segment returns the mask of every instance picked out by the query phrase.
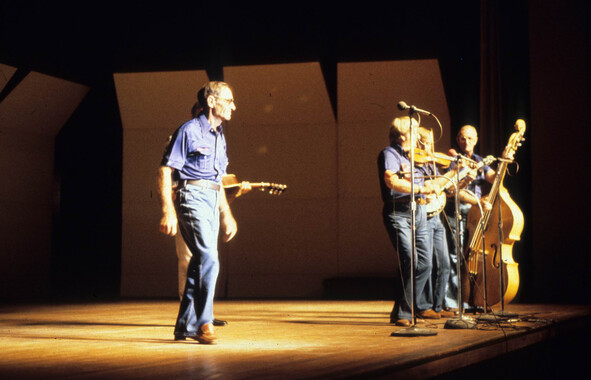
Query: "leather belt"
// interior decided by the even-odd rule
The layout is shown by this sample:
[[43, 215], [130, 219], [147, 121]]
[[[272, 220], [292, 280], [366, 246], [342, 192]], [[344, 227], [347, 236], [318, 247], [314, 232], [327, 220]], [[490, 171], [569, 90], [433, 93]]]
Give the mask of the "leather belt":
[[[424, 205], [428, 203], [427, 202], [425, 198], [421, 198], [417, 197], [416, 199], [415, 197], [415, 202], [420, 205]], [[410, 203], [410, 198], [401, 198], [403, 199], [398, 199], [393, 202], [395, 203]]]
[[180, 188], [184, 187], [188, 184], [194, 185], [198, 186], [217, 191], [220, 191], [221, 187], [221, 185], [220, 184], [213, 181], [201, 179], [197, 180], [183, 180], [179, 181]]

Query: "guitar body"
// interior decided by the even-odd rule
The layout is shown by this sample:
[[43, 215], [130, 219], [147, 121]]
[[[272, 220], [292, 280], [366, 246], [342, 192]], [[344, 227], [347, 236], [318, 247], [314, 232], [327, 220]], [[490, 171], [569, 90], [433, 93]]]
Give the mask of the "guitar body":
[[228, 203], [230, 203], [236, 198], [240, 195], [241, 189], [241, 185], [237, 178], [234, 174], [228, 174], [223, 176], [222, 182]]

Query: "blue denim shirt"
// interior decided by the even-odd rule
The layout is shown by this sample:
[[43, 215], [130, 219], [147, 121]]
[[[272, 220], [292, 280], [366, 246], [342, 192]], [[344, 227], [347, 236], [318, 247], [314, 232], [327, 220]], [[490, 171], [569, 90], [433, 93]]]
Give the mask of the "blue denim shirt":
[[[398, 174], [401, 178], [405, 178], [410, 182], [410, 172], [411, 164], [407, 154], [400, 145], [394, 144], [391, 146], [387, 147], [380, 152], [378, 159], [378, 170], [382, 199], [385, 202], [389, 202], [393, 200], [406, 198], [410, 197], [408, 193], [401, 193], [393, 190], [387, 187], [384, 180], [384, 174], [387, 169]], [[422, 187], [424, 184], [424, 174], [421, 172], [419, 167], [415, 165], [414, 175], [415, 173], [414, 184]], [[404, 175], [399, 174], [404, 173]]]
[[[484, 165], [481, 170], [479, 170], [477, 175], [475, 179], [468, 185], [467, 189], [472, 192], [480, 199], [490, 191], [490, 183], [486, 181], [485, 173], [491, 170], [490, 166]], [[477, 154], [473, 153], [471, 159], [476, 162], [480, 162], [484, 159]], [[451, 170], [457, 164], [453, 161], [447, 170]]]
[[202, 179], [211, 180], [219, 183], [226, 172], [228, 161], [226, 150], [226, 143], [221, 126], [216, 130], [210, 125], [205, 115], [201, 113], [195, 118], [185, 123], [175, 131], [169, 144], [166, 149], [160, 165], [171, 167], [178, 170], [178, 180], [193, 180]]

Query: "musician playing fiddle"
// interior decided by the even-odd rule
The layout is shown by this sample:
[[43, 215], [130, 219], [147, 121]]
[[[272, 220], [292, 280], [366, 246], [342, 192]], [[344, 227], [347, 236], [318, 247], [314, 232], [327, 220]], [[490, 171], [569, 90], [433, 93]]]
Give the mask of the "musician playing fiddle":
[[[430, 251], [432, 252], [432, 273], [425, 287], [425, 293], [424, 298], [432, 305], [432, 309], [442, 317], [453, 317], [455, 314], [451, 311], [447, 311], [443, 309], [443, 303], [450, 273], [450, 262], [445, 229], [441, 219], [442, 215], [438, 213], [434, 215], [427, 214], [427, 225], [429, 240]], [[433, 145], [433, 136], [431, 131], [419, 126], [418, 130], [419, 134], [417, 141], [420, 149], [428, 156], [430, 151], [434, 156]], [[434, 178], [441, 175], [436, 163], [441, 163], [441, 160], [427, 160], [420, 168], [424, 176]], [[427, 202], [428, 202], [433, 195], [427, 195]]]
[[[420, 318], [438, 319], [440, 315], [432, 309], [432, 303], [425, 298], [424, 288], [431, 274], [432, 262], [433, 255], [429, 245], [429, 233], [427, 229], [426, 213], [425, 206], [425, 194], [436, 194], [440, 192], [440, 187], [436, 181], [425, 181], [419, 169], [415, 166], [414, 174], [414, 183], [411, 188], [410, 173], [412, 165], [409, 156], [410, 150], [416, 148], [411, 146], [411, 120], [415, 127], [417, 121], [406, 116], [395, 118], [390, 129], [390, 145], [382, 150], [378, 157], [378, 171], [383, 204], [382, 216], [385, 227], [399, 257], [400, 285], [396, 290], [394, 306], [390, 316], [390, 322], [400, 326], [410, 326], [413, 312], [412, 303], [415, 295], [417, 313]], [[414, 274], [414, 295], [411, 290], [412, 286], [411, 267], [412, 248], [411, 237], [411, 195], [416, 202], [415, 223], [415, 238], [416, 260]]]

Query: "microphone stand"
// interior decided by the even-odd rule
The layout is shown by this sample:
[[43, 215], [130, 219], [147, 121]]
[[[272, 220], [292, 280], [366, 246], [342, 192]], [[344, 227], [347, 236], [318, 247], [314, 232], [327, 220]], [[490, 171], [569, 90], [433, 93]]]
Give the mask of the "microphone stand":
[[415, 277], [414, 272], [415, 266], [416, 244], [416, 203], [414, 193], [415, 165], [415, 133], [412, 121], [413, 120], [412, 116], [415, 110], [414, 107], [409, 107], [409, 118], [411, 141], [410, 157], [411, 165], [410, 173], [411, 175], [410, 202], [411, 214], [411, 261], [410, 265], [411, 287], [411, 317], [413, 321], [413, 326], [396, 331], [391, 333], [391, 336], [406, 336], [410, 337], [417, 336], [430, 336], [437, 335], [437, 332], [433, 330], [424, 328], [418, 328], [416, 325], [416, 320], [415, 307], [416, 303], [415, 288]]
[[[489, 307], [488, 308], [487, 289], [486, 261], [485, 254], [486, 256], [485, 246], [485, 222], [483, 217], [480, 221], [482, 234], [482, 259], [483, 281], [483, 298], [484, 310], [482, 314], [478, 317], [478, 321], [493, 322], [497, 320], [497, 316], [493, 313], [488, 313]], [[481, 215], [484, 216], [484, 212], [481, 205], [479, 201], [478, 203], [481, 213]], [[476, 197], [475, 193], [474, 195], [475, 199]]]
[[[459, 206], [460, 202], [459, 195], [460, 190], [458, 186], [459, 184], [459, 169], [457, 172], [457, 180], [454, 185], [455, 189], [454, 197], [455, 201], [455, 208], [456, 226], [455, 230], [456, 254], [456, 268], [458, 288], [457, 290], [458, 308], [459, 313], [458, 318], [454, 317], [447, 320], [444, 326], [447, 329], [472, 329], [476, 327], [476, 322], [470, 317], [463, 314], [462, 283], [461, 262], [463, 259], [463, 246], [462, 239], [460, 239], [460, 229], [462, 217], [459, 210]], [[457, 165], [461, 165], [462, 156], [458, 155], [457, 158]]]

